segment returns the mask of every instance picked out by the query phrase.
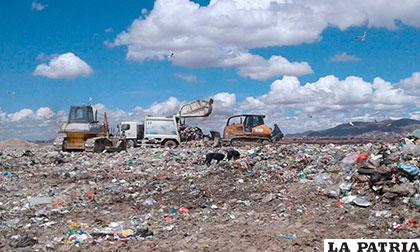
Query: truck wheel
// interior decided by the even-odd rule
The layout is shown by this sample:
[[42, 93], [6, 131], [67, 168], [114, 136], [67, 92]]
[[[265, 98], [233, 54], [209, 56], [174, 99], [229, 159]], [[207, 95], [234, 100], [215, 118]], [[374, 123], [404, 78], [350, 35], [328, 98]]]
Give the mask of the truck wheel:
[[132, 140], [127, 140], [126, 145], [127, 148], [134, 148], [135, 146], [135, 142]]
[[178, 143], [174, 140], [167, 140], [166, 142], [165, 140], [164, 147], [167, 148], [173, 148], [177, 147]]

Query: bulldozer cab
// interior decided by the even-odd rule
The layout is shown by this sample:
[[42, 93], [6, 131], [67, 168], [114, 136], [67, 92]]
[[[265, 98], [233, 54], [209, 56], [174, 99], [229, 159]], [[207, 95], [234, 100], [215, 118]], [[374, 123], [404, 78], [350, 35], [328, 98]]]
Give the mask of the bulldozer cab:
[[223, 139], [230, 139], [234, 137], [243, 137], [264, 138], [268, 138], [271, 134], [271, 130], [265, 125], [264, 121], [265, 115], [244, 114], [242, 115], [238, 115], [228, 118], [226, 126], [224, 130], [224, 134]]
[[71, 106], [69, 115], [68, 120], [69, 123], [95, 123], [96, 121], [96, 115], [94, 116], [93, 108], [89, 105], [90, 106]]
[[254, 127], [259, 126], [264, 124], [264, 120], [265, 116], [263, 115], [236, 115], [238, 116], [233, 116], [228, 119], [226, 126], [232, 126], [234, 125], [239, 128], [246, 132], [251, 132]]
[[264, 117], [266, 116], [260, 115], [246, 115], [244, 121], [244, 131], [247, 132], [251, 132], [253, 128], [264, 124]]

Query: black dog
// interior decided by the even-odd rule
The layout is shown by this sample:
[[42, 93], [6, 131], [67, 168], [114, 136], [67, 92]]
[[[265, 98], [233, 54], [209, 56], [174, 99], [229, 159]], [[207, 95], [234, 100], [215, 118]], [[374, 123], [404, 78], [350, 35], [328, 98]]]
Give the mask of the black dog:
[[206, 156], [205, 162], [204, 162], [207, 166], [211, 166], [210, 165], [212, 161], [213, 160], [217, 160], [217, 164], [218, 163], [225, 158], [225, 155], [221, 153], [208, 153]]
[[236, 160], [240, 158], [240, 154], [237, 150], [231, 149], [227, 151], [227, 158], [230, 162], [231, 159]]

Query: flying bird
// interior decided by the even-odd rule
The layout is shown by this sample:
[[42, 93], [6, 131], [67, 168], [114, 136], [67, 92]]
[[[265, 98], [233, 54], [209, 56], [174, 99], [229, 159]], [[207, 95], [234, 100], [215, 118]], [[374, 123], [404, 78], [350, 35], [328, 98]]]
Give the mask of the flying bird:
[[14, 91], [10, 91], [8, 92], [10, 96], [15, 96], [16, 94], [16, 92]]
[[350, 121], [349, 124], [354, 127], [354, 123]]
[[169, 50], [168, 58], [173, 58], [174, 56], [174, 52], [171, 50]]
[[361, 41], [365, 41], [366, 37], [366, 30], [363, 35], [364, 36], [360, 36], [360, 35], [355, 37], [355, 39]]

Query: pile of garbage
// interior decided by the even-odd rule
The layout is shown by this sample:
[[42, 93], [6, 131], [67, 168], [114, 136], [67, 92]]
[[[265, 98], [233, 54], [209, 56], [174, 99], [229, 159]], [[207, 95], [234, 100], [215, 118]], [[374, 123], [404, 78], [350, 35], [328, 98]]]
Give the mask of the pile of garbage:
[[304, 144], [249, 146], [234, 148], [240, 153], [239, 158], [214, 160], [208, 166], [204, 163], [207, 153], [221, 153], [225, 155], [230, 151], [230, 147], [214, 148], [204, 144], [198, 147], [194, 142], [185, 142], [175, 149], [139, 147], [113, 153], [57, 152], [47, 145], [0, 149], [0, 250], [13, 251], [19, 248], [29, 248], [34, 251], [57, 250], [66, 250], [77, 247], [87, 250], [113, 251], [118, 250], [160, 251], [173, 250], [252, 250], [292, 251], [322, 250], [324, 238], [418, 238], [420, 234], [420, 222], [419, 138], [411, 135], [399, 144], [324, 145]]
[[192, 127], [185, 125], [181, 125], [179, 130], [180, 134], [180, 137], [182, 142], [193, 141], [199, 141], [203, 139], [204, 135], [202, 131], [199, 127]]

